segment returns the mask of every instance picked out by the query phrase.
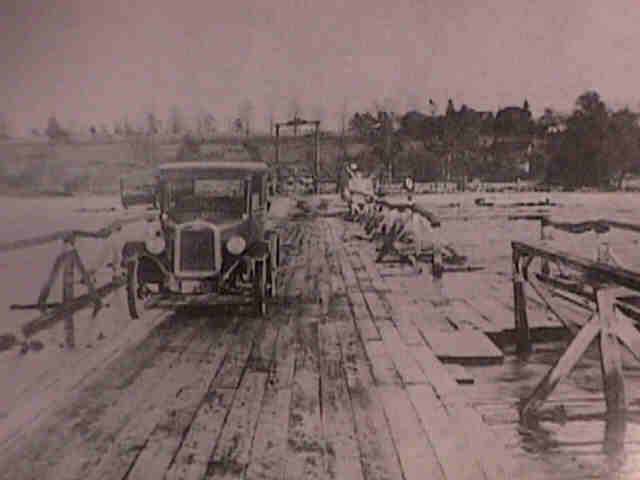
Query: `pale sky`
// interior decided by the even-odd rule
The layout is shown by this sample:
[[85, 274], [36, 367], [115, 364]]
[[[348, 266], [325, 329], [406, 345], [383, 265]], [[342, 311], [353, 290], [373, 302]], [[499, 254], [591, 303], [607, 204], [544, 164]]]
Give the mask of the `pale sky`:
[[64, 126], [71, 122], [113, 125], [113, 121], [127, 115], [134, 120], [151, 107], [163, 121], [174, 104], [191, 113], [202, 107], [213, 113], [222, 128], [245, 98], [253, 101], [257, 126], [264, 128], [267, 111], [274, 110], [278, 121], [285, 121], [290, 100], [296, 98], [308, 115], [321, 104], [329, 127], [334, 127], [346, 97], [350, 111], [370, 109], [375, 101], [392, 98], [400, 112], [414, 106], [426, 111], [427, 100], [432, 97], [443, 112], [450, 96], [458, 108], [463, 102], [473, 108], [492, 110], [528, 100], [537, 115], [547, 106], [569, 111], [579, 93], [595, 88], [609, 104], [638, 106], [640, 98], [640, 3], [636, 0], [269, 0], [0, 0], [1, 62], [4, 74], [0, 76], [0, 111], [7, 112], [19, 133], [31, 128], [45, 128], [48, 115], [55, 114]]

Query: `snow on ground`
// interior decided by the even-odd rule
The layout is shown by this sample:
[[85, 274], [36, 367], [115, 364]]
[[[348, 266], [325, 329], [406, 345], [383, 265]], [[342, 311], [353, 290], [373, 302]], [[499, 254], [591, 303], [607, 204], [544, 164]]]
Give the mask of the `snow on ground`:
[[[24, 402], [28, 393], [35, 394], [34, 384], [45, 381], [63, 368], [68, 368], [87, 359], [87, 351], [100, 348], [107, 354], [102, 345], [113, 342], [119, 337], [126, 336], [132, 327], [139, 328], [130, 321], [127, 309], [125, 293], [122, 289], [103, 300], [108, 306], [100, 311], [96, 318], [91, 318], [91, 310], [87, 309], [74, 315], [77, 347], [73, 353], [64, 348], [64, 335], [62, 323], [35, 335], [30, 339], [42, 342], [43, 350], [30, 350], [24, 355], [17, 346], [0, 354], [0, 389], [3, 393], [0, 403], [0, 419], [19, 403]], [[0, 203], [0, 217], [2, 221], [0, 242], [13, 241], [48, 234], [62, 230], [77, 229], [94, 231], [120, 218], [145, 213], [143, 208], [123, 211], [118, 197], [81, 197], [77, 198], [1, 198]], [[31, 304], [35, 302], [57, 256], [62, 250], [61, 241], [49, 244], [0, 254], [0, 274], [3, 278], [0, 293], [0, 334], [11, 333], [20, 337], [20, 327], [39, 314], [34, 310], [10, 310], [11, 304]], [[114, 246], [118, 252], [126, 239], [140, 238], [147, 228], [144, 221], [123, 227], [123, 231], [107, 240], [81, 239], [76, 242], [83, 263], [89, 268], [95, 267], [97, 261]], [[97, 286], [107, 284], [113, 276], [111, 271], [104, 269], [96, 274]], [[58, 279], [53, 286], [50, 301], [61, 300], [61, 283]], [[75, 285], [75, 294], [82, 294], [87, 290], [80, 285]]]
[[[445, 220], [441, 229], [442, 239], [470, 258], [470, 263], [485, 265], [492, 271], [508, 275], [511, 270], [511, 240], [536, 241], [539, 237], [539, 223], [529, 221], [507, 221], [507, 216], [518, 211], [529, 213], [549, 213], [554, 219], [576, 221], [605, 218], [640, 223], [640, 195], [631, 193], [507, 193], [503, 194], [458, 193], [452, 194], [418, 196], [417, 202], [434, 211]], [[64, 337], [62, 324], [35, 336], [45, 347], [39, 351], [29, 351], [25, 356], [16, 348], [0, 354], [0, 423], [12, 410], [30, 400], [42, 403], [49, 399], [37, 400], [38, 392], [53, 381], [70, 381], [67, 369], [76, 369], [78, 378], [83, 376], [79, 364], [84, 364], [84, 370], [109, 358], [125, 345], [127, 340], [136, 341], [158, 320], [154, 316], [137, 323], [129, 319], [123, 289], [106, 299], [108, 306], [93, 320], [88, 309], [75, 315], [77, 347], [73, 353], [61, 347]], [[86, 197], [73, 198], [0, 198], [1, 242], [12, 241], [69, 229], [96, 230], [119, 218], [144, 212], [143, 208], [123, 211], [117, 197]], [[36, 317], [38, 312], [9, 310], [12, 303], [34, 303], [55, 259], [62, 247], [59, 242], [38, 247], [0, 254], [0, 273], [3, 278], [0, 294], [0, 333], [17, 333], [25, 322]], [[640, 256], [634, 252], [640, 235], [626, 232], [613, 232], [610, 240], [622, 260], [640, 271]], [[555, 232], [552, 244], [570, 251], [593, 257], [596, 239], [593, 233], [578, 236]], [[78, 240], [78, 248], [84, 262], [91, 266], [107, 246], [105, 241]], [[141, 238], [147, 227], [144, 221], [124, 228], [113, 240], [118, 251], [126, 239]], [[518, 209], [499, 206], [515, 202], [536, 202], [547, 199], [559, 206]], [[284, 216], [295, 199], [289, 198], [274, 202], [271, 215]], [[496, 203], [496, 207], [477, 207], [474, 201], [479, 198]], [[99, 286], [110, 280], [110, 272], [102, 272], [98, 279]], [[60, 299], [60, 283], [54, 285], [52, 300]], [[0, 431], [8, 426], [0, 424]]]

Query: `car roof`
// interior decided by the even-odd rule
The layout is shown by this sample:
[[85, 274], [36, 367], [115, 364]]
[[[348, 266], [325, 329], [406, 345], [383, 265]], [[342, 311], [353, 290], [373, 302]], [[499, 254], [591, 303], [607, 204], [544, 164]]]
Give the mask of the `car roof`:
[[269, 167], [264, 162], [253, 162], [245, 161], [241, 162], [233, 161], [197, 161], [195, 162], [175, 162], [159, 165], [158, 170], [161, 172], [180, 171], [195, 170], [244, 170], [249, 172], [254, 171], [268, 171]]

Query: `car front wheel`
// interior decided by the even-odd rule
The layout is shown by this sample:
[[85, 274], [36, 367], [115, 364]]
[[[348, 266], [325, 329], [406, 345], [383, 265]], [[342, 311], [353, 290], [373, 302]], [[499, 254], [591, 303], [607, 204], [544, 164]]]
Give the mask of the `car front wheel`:
[[254, 303], [258, 316], [265, 316], [267, 312], [267, 278], [268, 274], [267, 271], [270, 261], [269, 257], [263, 258], [265, 259], [255, 261], [254, 284]]
[[127, 282], [126, 286], [127, 290], [127, 300], [129, 312], [132, 319], [137, 319], [141, 317], [141, 315], [145, 308], [145, 301], [148, 295], [146, 286], [139, 281], [140, 275], [139, 269], [140, 263], [138, 260], [132, 260], [127, 263]]

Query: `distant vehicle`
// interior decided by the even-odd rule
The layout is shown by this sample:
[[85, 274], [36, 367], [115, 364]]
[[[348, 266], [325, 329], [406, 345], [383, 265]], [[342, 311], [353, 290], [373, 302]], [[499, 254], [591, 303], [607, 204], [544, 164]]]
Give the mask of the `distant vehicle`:
[[266, 230], [266, 218], [270, 205], [268, 190], [270, 172], [266, 164], [259, 162], [240, 162], [208, 161], [171, 163], [160, 166], [157, 172], [157, 188], [160, 211], [158, 222], [152, 226], [144, 240], [125, 243], [122, 254], [123, 262], [127, 272], [127, 296], [130, 315], [136, 319], [152, 298], [158, 297], [178, 302], [194, 295], [206, 296], [206, 303], [229, 303], [248, 295], [261, 315], [265, 315], [267, 297], [276, 295], [278, 269], [280, 261], [280, 242], [276, 232]]

